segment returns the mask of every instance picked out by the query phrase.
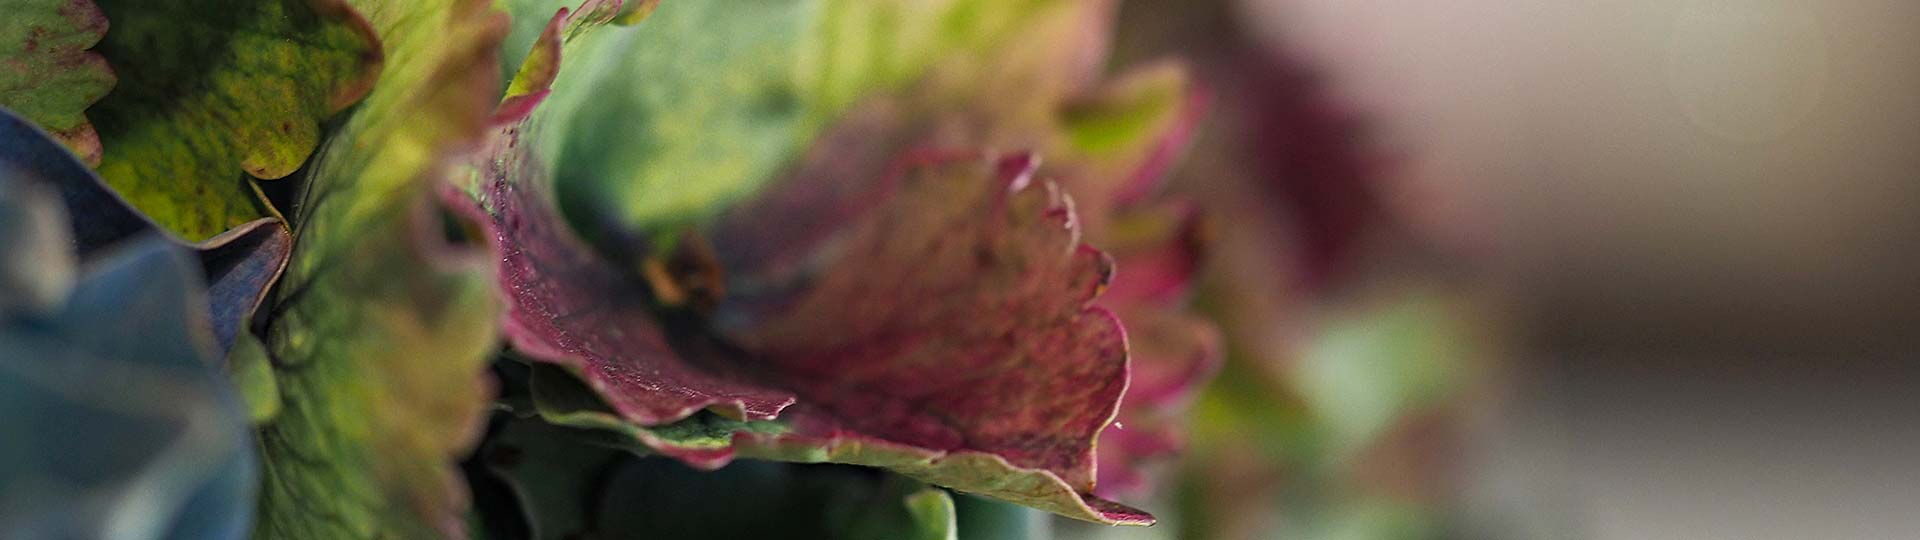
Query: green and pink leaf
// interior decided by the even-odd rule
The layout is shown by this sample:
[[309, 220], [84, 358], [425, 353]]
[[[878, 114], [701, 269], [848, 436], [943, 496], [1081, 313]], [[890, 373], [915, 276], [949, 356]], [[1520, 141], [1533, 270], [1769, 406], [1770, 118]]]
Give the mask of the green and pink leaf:
[[[837, 254], [820, 274], [770, 303], [718, 306], [714, 325], [695, 314], [660, 312], [645, 279], [590, 251], [566, 229], [540, 191], [540, 181], [514, 182], [498, 170], [487, 175], [480, 202], [491, 217], [491, 236], [501, 247], [502, 289], [509, 295], [508, 337], [520, 352], [569, 367], [608, 402], [610, 415], [549, 419], [631, 432], [641, 442], [699, 465], [716, 466], [735, 455], [808, 462], [825, 461], [882, 466], [938, 484], [1022, 502], [1084, 519], [1134, 524], [1151, 520], [1142, 513], [1084, 495], [1094, 489], [1092, 440], [1112, 417], [1126, 383], [1125, 340], [1114, 316], [1089, 304], [1111, 275], [1106, 257], [1080, 244], [1070, 202], [1052, 183], [1034, 180], [1032, 159], [958, 155], [913, 157], [897, 168], [885, 202], [838, 225]], [[779, 419], [780, 430], [740, 430], [717, 446], [664, 442], [654, 430], [705, 409], [743, 420]], [[760, 227], [776, 236], [792, 229]], [[699, 335], [676, 343], [667, 337]]]
[[0, 10], [7, 17], [0, 21], [0, 106], [11, 110], [43, 128], [88, 164], [97, 164], [101, 156], [101, 143], [97, 132], [84, 111], [114, 88], [115, 75], [105, 58], [91, 49], [103, 39], [109, 27], [107, 19], [90, 0], [2, 0]]

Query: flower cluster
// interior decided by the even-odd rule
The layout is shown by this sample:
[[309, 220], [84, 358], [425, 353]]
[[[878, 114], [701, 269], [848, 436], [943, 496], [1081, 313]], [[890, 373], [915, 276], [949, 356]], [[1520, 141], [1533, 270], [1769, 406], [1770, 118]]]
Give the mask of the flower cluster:
[[[626, 530], [605, 511], [609, 454], [661, 456], [702, 471], [742, 460], [860, 467], [773, 469], [797, 476], [783, 493], [858, 493], [814, 518], [782, 518], [791, 527], [833, 537], [953, 537], [956, 491], [1103, 524], [1149, 525], [1154, 517], [1119, 501], [1152, 493], [1151, 466], [1177, 453], [1189, 394], [1218, 370], [1219, 334], [1186, 300], [1209, 246], [1209, 220], [1194, 202], [1161, 192], [1210, 101], [1177, 61], [1153, 62], [1109, 76], [1107, 50], [1116, 4], [1103, 0], [811, 0], [661, 3], [647, 0], [19, 0], [0, 31], [0, 289], [0, 426], [11, 458], [0, 471], [0, 537], [263, 538], [465, 537], [512, 524], [539, 538]], [[44, 495], [86, 504], [36, 504]]]

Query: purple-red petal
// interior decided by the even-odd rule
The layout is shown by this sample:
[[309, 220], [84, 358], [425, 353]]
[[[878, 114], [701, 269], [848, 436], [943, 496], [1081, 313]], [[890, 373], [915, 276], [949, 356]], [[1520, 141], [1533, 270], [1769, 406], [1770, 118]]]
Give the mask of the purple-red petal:
[[837, 246], [840, 255], [781, 310], [725, 336], [749, 355], [749, 360], [833, 420], [834, 428], [937, 451], [974, 451], [1000, 455], [1016, 466], [1049, 470], [1083, 492], [1093, 486], [1092, 439], [1111, 418], [1126, 383], [1126, 344], [1119, 322], [1106, 310], [1088, 305], [1111, 276], [1111, 261], [1080, 241], [1070, 201], [1053, 183], [1032, 179], [1036, 161], [1024, 155], [995, 160], [977, 156], [916, 157], [884, 206], [858, 222]]
[[480, 196], [491, 238], [499, 247], [499, 279], [510, 304], [503, 323], [510, 344], [522, 354], [573, 368], [623, 416], [644, 426], [677, 421], [705, 408], [730, 416], [751, 419], [772, 419], [795, 398], [789, 393], [753, 384], [741, 378], [699, 368], [676, 352], [651, 308], [651, 299], [643, 282], [596, 255], [561, 220], [537, 182], [512, 182], [495, 170], [484, 181]]

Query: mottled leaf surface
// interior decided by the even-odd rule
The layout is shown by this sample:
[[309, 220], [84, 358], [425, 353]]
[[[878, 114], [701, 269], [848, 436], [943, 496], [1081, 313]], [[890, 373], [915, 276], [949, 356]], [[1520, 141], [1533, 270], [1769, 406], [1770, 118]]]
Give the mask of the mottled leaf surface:
[[1070, 484], [1086, 490], [1092, 486], [1089, 436], [1110, 418], [1112, 403], [1125, 384], [1126, 345], [1116, 322], [1107, 311], [1085, 307], [1107, 282], [1111, 261], [1080, 243], [1071, 204], [1052, 183], [1032, 178], [1032, 159], [1022, 155], [1001, 160], [962, 156], [908, 164], [887, 203], [849, 226], [837, 257], [818, 277], [777, 306], [759, 306], [755, 324], [725, 327], [724, 338], [779, 374], [813, 405], [850, 423], [847, 427], [913, 446], [945, 450], [968, 449], [999, 455], [1018, 465], [1056, 471]]
[[[1217, 333], [1211, 324], [1182, 312], [1189, 283], [1202, 262], [1209, 234], [1206, 223], [1192, 205], [1153, 199], [1162, 178], [1186, 144], [1206, 101], [1187, 84], [1184, 70], [1173, 63], [1139, 69], [1106, 86], [1072, 92], [1071, 74], [1035, 72], [1025, 58], [1048, 58], [1065, 63], [1059, 52], [1020, 50], [1030, 44], [1016, 43], [1008, 54], [985, 62], [1000, 62], [1014, 80], [1054, 80], [1031, 88], [1052, 89], [1017, 98], [998, 84], [933, 80], [924, 90], [956, 101], [944, 104], [924, 94], [896, 99], [868, 100], [816, 140], [814, 151], [784, 179], [753, 198], [723, 212], [708, 231], [724, 276], [724, 297], [713, 323], [722, 333], [762, 324], [769, 314], [792, 309], [796, 293], [835, 273], [830, 265], [847, 241], [839, 224], [871, 209], [891, 193], [887, 183], [866, 180], [883, 176], [889, 152], [918, 145], [973, 141], [1047, 148], [1056, 160], [1042, 164], [1042, 171], [1053, 171], [1074, 198], [1076, 215], [1091, 244], [1112, 248], [1118, 267], [1116, 281], [1098, 303], [1114, 309], [1129, 330], [1135, 382], [1101, 452], [1101, 495], [1139, 495], [1147, 485], [1141, 468], [1164, 459], [1180, 448], [1188, 393], [1211, 377], [1220, 361]], [[1070, 12], [1037, 25], [1059, 36], [1089, 12]], [[881, 268], [859, 274], [865, 279], [889, 271]]]
[[119, 85], [87, 113], [99, 128], [104, 152], [98, 169], [108, 182], [146, 213], [177, 234], [196, 240], [272, 213], [256, 195], [251, 178], [278, 179], [298, 170], [320, 142], [321, 122], [364, 96], [380, 72], [381, 48], [368, 23], [342, 0], [95, 0], [113, 26], [98, 48], [119, 75]]
[[[884, 467], [940, 485], [1006, 498], [1083, 519], [1128, 523], [1151, 521], [1140, 512], [1083, 495], [1093, 489], [1092, 439], [1111, 418], [1126, 381], [1125, 339], [1111, 314], [1087, 305], [1109, 277], [1107, 258], [1080, 243], [1070, 203], [1052, 183], [1034, 179], [1031, 158], [930, 154], [906, 160], [887, 184], [885, 203], [842, 224], [835, 254], [818, 279], [772, 303], [729, 308], [754, 321], [701, 336], [703, 322], [654, 313], [649, 288], [569, 236], [535, 181], [520, 185], [491, 170], [479, 195], [501, 250], [502, 285], [509, 298], [509, 338], [520, 352], [573, 369], [609, 403], [605, 413], [540, 397], [549, 419], [576, 426], [612, 429], [696, 465], [717, 466], [735, 454], [788, 461], [849, 463]], [[701, 408], [748, 420], [779, 417], [779, 429], [734, 429], [730, 445], [683, 443], [683, 436], [662, 436]], [[711, 433], [697, 441], [725, 441], [727, 435]]]
[[108, 31], [108, 22], [91, 0], [0, 0], [0, 13], [7, 14], [0, 22], [0, 106], [9, 109], [46, 129], [84, 161], [97, 164], [101, 151], [100, 138], [84, 113], [88, 107], [107, 94], [114, 85], [115, 77], [105, 58], [91, 50]]
[[447, 242], [444, 214], [434, 204], [454, 158], [479, 146], [498, 89], [495, 54], [506, 23], [482, 1], [367, 1], [354, 4], [380, 34], [387, 63], [380, 84], [321, 152], [295, 216], [298, 234], [286, 277], [272, 306], [263, 341], [281, 400], [280, 412], [259, 430], [259, 444], [267, 461], [256, 538], [429, 538], [462, 536], [467, 496], [453, 465], [475, 441], [490, 395], [483, 368], [494, 347], [495, 295], [488, 268], [479, 252]]
[[[1180, 63], [1160, 62], [1132, 69], [1109, 82], [1095, 84], [1097, 66], [1079, 72], [1044, 69], [1045, 65], [1098, 66], [1104, 50], [1082, 56], [1037, 48], [1049, 39], [1010, 42], [1006, 51], [984, 60], [1009, 76], [945, 87], [963, 105], [940, 107], [929, 113], [938, 125], [958, 124], [970, 126], [960, 138], [997, 145], [1038, 148], [1049, 160], [1042, 170], [1059, 178], [1066, 191], [1073, 195], [1088, 242], [1108, 251], [1116, 260], [1116, 278], [1098, 304], [1113, 310], [1127, 329], [1133, 378], [1114, 423], [1108, 426], [1100, 439], [1098, 496], [1139, 498], [1149, 494], [1149, 469], [1169, 459], [1185, 445], [1184, 420], [1192, 393], [1220, 368], [1219, 334], [1210, 322], [1185, 312], [1189, 284], [1204, 261], [1210, 234], [1206, 220], [1191, 203], [1161, 198], [1159, 188], [1188, 145], [1194, 127], [1208, 106], [1207, 94], [1194, 87]], [[1052, 41], [1072, 41], [1072, 29], [1090, 25], [1101, 16], [1095, 7], [1078, 19], [1056, 19], [1035, 29], [1039, 39], [1052, 35]]]

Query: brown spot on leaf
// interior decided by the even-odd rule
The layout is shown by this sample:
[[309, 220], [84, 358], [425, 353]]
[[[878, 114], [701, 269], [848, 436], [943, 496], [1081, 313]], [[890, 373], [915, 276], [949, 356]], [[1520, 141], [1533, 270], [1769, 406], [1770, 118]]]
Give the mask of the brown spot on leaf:
[[46, 28], [39, 26], [32, 26], [28, 28], [27, 38], [23, 46], [24, 52], [32, 53], [38, 50], [39, 41], [43, 38], [46, 32]]
[[74, 22], [75, 27], [90, 33], [105, 33], [110, 23], [105, 16], [91, 0], [69, 0], [56, 11], [62, 16]]

